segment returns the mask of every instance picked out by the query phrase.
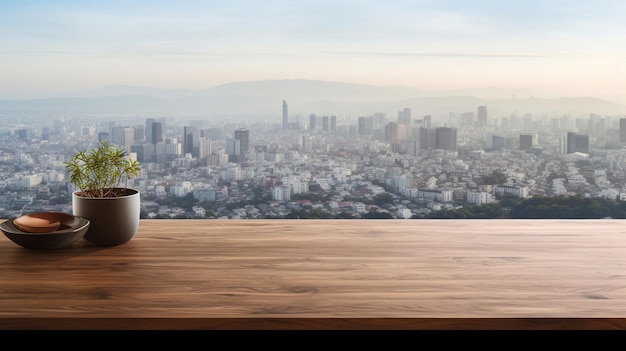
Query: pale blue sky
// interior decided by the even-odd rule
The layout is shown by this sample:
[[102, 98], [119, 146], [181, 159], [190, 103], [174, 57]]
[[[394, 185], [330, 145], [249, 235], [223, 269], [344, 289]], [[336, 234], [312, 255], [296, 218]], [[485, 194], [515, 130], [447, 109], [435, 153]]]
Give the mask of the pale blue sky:
[[594, 96], [626, 104], [626, 1], [591, 1], [569, 0], [482, 1], [320, 0], [284, 1], [275, 0], [185, 1], [60, 1], [0, 0], [0, 99], [56, 96], [113, 84], [167, 88], [205, 89], [228, 82], [268, 79], [312, 79], [381, 85], [403, 85], [424, 89], [456, 89], [490, 87], [533, 90], [546, 97], [569, 96]]

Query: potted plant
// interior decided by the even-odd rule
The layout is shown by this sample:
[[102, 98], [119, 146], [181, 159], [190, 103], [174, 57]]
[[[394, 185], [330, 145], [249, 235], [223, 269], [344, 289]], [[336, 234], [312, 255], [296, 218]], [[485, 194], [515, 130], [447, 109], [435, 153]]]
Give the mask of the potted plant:
[[[106, 141], [101, 141], [97, 148], [85, 149], [77, 152], [69, 161], [65, 162], [66, 168], [69, 172], [70, 182], [74, 184], [77, 189], [72, 194], [72, 201], [73, 215], [86, 218], [90, 221], [89, 228], [84, 237], [88, 241], [97, 246], [113, 246], [122, 244], [132, 239], [138, 229], [140, 214], [140, 191], [127, 187], [128, 180], [137, 176], [140, 169], [138, 161], [130, 159], [127, 151]], [[127, 182], [122, 186], [122, 181]]]

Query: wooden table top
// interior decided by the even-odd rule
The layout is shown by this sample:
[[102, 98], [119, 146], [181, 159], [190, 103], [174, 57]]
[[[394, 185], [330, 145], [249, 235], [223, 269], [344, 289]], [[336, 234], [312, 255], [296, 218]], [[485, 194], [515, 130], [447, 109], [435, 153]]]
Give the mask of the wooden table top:
[[184, 329], [242, 330], [289, 329], [394, 329], [626, 329], [626, 222], [620, 220], [232, 220], [154, 219], [141, 221], [137, 234], [130, 242], [116, 247], [93, 247], [83, 240], [69, 248], [57, 250], [31, 250], [20, 247], [4, 236], [0, 237], [0, 329]]

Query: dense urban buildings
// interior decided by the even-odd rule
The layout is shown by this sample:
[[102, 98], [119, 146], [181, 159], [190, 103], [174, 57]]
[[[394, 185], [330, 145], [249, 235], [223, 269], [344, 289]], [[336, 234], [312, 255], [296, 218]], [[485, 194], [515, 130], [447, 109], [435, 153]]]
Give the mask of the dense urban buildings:
[[282, 218], [306, 209], [335, 218], [359, 218], [372, 213], [383, 213], [392, 218], [410, 218], [442, 209], [497, 202], [502, 197], [519, 197], [573, 195], [624, 199], [626, 191], [626, 150], [622, 149], [625, 119], [619, 116], [534, 116], [529, 114], [487, 117], [487, 106], [477, 106], [475, 111], [451, 112], [445, 115], [415, 114], [415, 109], [401, 108], [391, 116], [379, 111], [359, 117], [325, 113], [307, 113], [308, 118], [289, 117], [287, 103], [284, 99], [275, 119], [266, 121], [230, 120], [169, 115], [147, 116], [84, 115], [30, 116], [31, 122], [6, 123], [1, 130], [0, 167], [0, 208], [5, 218], [36, 210], [71, 211], [70, 195], [72, 191], [63, 162], [79, 149], [94, 146], [98, 141], [108, 140], [127, 149], [142, 165], [141, 175], [128, 184], [142, 191], [142, 216], [146, 218]]

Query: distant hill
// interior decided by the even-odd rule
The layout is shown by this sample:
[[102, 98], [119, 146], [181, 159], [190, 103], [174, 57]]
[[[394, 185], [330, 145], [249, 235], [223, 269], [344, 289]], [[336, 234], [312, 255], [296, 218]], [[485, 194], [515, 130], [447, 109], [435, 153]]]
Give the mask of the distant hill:
[[203, 116], [244, 116], [250, 118], [275, 118], [282, 114], [282, 99], [287, 101], [290, 115], [307, 118], [309, 114], [327, 115], [366, 116], [378, 112], [382, 112], [392, 116], [404, 108], [410, 108], [414, 116], [431, 115], [476, 111], [478, 105], [487, 105], [490, 116], [499, 117], [525, 114], [559, 116], [566, 114], [587, 116], [592, 113], [602, 115], [626, 115], [626, 106], [592, 97], [565, 97], [554, 99], [533, 98], [529, 91], [516, 91], [493, 88], [457, 91], [429, 91], [400, 86], [381, 86], [309, 80], [261, 80], [255, 81], [229, 83], [202, 90], [170, 90], [142, 87], [120, 86], [109, 86], [89, 91], [79, 92], [70, 97], [26, 100], [0, 100], [0, 113], [25, 112], [92, 113], [136, 113], [189, 114]]

